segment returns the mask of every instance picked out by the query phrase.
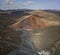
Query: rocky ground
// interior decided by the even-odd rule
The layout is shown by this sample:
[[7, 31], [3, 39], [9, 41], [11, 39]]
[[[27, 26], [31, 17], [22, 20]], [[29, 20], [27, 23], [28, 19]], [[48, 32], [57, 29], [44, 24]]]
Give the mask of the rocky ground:
[[[48, 50], [49, 50], [53, 53], [50, 55], [56, 55], [54, 54], [59, 55], [60, 54], [59, 50], [60, 52], [60, 17], [52, 13], [46, 12], [39, 10], [36, 11], [28, 12], [28, 14], [23, 15], [22, 13], [22, 17], [20, 14], [0, 14], [0, 55], [9, 55], [7, 54], [13, 51], [14, 53], [14, 49], [15, 50], [19, 51], [17, 50], [20, 49], [28, 48], [27, 50], [30, 50], [31, 48], [31, 52], [33, 49], [35, 52], [39, 52], [41, 50], [45, 50], [43, 49], [48, 48]], [[15, 29], [11, 29], [9, 26], [17, 22], [23, 17], [29, 16], [27, 15], [29, 14], [30, 15], [35, 16], [33, 17], [38, 17], [36, 19], [40, 20], [40, 23], [44, 23], [48, 25], [47, 26], [43, 28], [31, 30], [22, 29], [24, 30], [20, 29], [16, 30]], [[21, 46], [24, 46], [24, 48], [23, 47], [21, 48]], [[33, 22], [32, 23], [33, 25]]]

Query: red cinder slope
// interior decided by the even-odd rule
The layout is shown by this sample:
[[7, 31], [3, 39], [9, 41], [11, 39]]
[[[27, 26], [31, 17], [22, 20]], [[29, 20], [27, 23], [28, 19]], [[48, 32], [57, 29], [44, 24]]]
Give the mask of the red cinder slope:
[[36, 29], [43, 28], [47, 26], [46, 24], [40, 22], [40, 19], [32, 15], [28, 15], [30, 16], [23, 16], [25, 17], [19, 20], [19, 21], [15, 23], [10, 26], [12, 29], [22, 29], [20, 28], [27, 29]]

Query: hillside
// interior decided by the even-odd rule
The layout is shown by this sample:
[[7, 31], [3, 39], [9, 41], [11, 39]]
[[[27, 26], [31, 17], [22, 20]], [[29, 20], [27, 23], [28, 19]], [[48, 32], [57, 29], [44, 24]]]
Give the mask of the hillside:
[[[29, 11], [29, 12], [26, 12], [27, 10], [25, 12], [22, 11], [22, 12], [17, 12], [17, 11], [10, 12], [10, 11], [9, 12], [3, 12], [3, 13], [0, 13], [0, 51], [1, 51], [1, 54], [0, 55], [4, 55], [5, 54], [6, 55], [9, 53], [10, 51], [18, 49], [17, 45], [19, 45], [20, 46], [22, 40], [21, 38], [22, 36], [21, 35], [24, 35], [24, 37], [28, 38], [28, 36], [32, 38], [32, 42], [34, 42], [35, 40], [34, 37], [36, 37], [36, 39], [38, 40], [39, 37], [38, 35], [40, 35], [40, 32], [43, 32], [44, 35], [41, 36], [42, 40], [43, 43], [40, 46], [42, 46], [42, 49], [43, 47], [45, 48], [44, 46], [46, 46], [44, 43], [48, 43], [49, 45], [49, 47], [51, 42], [50, 41], [51, 41], [51, 39], [54, 39], [54, 42], [55, 40], [60, 39], [60, 37], [59, 36], [60, 34], [59, 33], [60, 31], [59, 31], [60, 29], [59, 29], [60, 28], [59, 26], [60, 26], [60, 17], [53, 13], [47, 12], [40, 10]], [[35, 30], [36, 32], [31, 32], [29, 33], [29, 30], [28, 33], [25, 34], [25, 33], [23, 33], [24, 32], [24, 30], [20, 30], [22, 28], [25, 29], [26, 32], [27, 32], [27, 29], [33, 29], [31, 31], [34, 31]], [[38, 45], [36, 45], [36, 43], [34, 44], [36, 49], [39, 50], [39, 48], [36, 47], [39, 46], [40, 43], [37, 43]], [[47, 32], [50, 33], [48, 36], [46, 36], [48, 34], [46, 33], [46, 35], [45, 35], [45, 33], [44, 33], [46, 31], [45, 29], [49, 30]], [[46, 42], [44, 42], [46, 39], [47, 38], [47, 41]], [[54, 26], [54, 27], [51, 28], [51, 26]], [[55, 39], [54, 39], [54, 36], [56, 37]], [[55, 27], [55, 26], [58, 26], [58, 27]], [[57, 31], [55, 30], [57, 28]], [[16, 31], [16, 29], [19, 29]], [[55, 35], [52, 35], [52, 33]], [[29, 36], [29, 35], [32, 35], [32, 36]], [[38, 36], [37, 38], [36, 35]], [[27, 36], [25, 36], [26, 34]], [[43, 44], [44, 46], [42, 46]], [[5, 53], [3, 54], [3, 52]], [[50, 42], [50, 43], [47, 42]], [[40, 30], [38, 31], [38, 30]], [[52, 31], [52, 30], [54, 30]], [[42, 37], [42, 36], [44, 36]], [[50, 38], [50, 37], [52, 37]], [[53, 42], [53, 40], [52, 41]], [[17, 13], [16, 12], [17, 12]], [[49, 27], [50, 27], [50, 28]], [[38, 30], [37, 30], [38, 29]], [[37, 30], [37, 31], [36, 30]], [[45, 30], [45, 31], [44, 30]], [[51, 31], [50, 30], [51, 30]], [[36, 32], [37, 32], [37, 33]], [[38, 32], [39, 32], [39, 33]], [[52, 32], [52, 33], [51, 33]], [[58, 34], [57, 33], [58, 33]], [[45, 36], [44, 35], [45, 35]], [[50, 35], [50, 36], [49, 35]], [[57, 35], [58, 35], [58, 36]], [[57, 36], [57, 37], [56, 36]], [[48, 38], [47, 38], [48, 37]], [[45, 39], [44, 39], [45, 38]], [[33, 41], [34, 40], [34, 41]], [[28, 44], [27, 44], [28, 45]], [[48, 45], [47, 45], [48, 46]], [[8, 50], [8, 51], [7, 51]]]
[[60, 17], [55, 14], [47, 12], [40, 10], [37, 10], [33, 11], [27, 13], [31, 15], [27, 15], [22, 17], [18, 19], [17, 18], [17, 22], [11, 25], [10, 28], [15, 29], [21, 29], [19, 28], [27, 29], [35, 29], [47, 27], [47, 26], [60, 25]]
[[44, 10], [34, 10], [36, 11], [28, 12], [28, 13], [36, 16], [40, 18], [44, 18], [49, 20], [53, 20], [57, 21], [60, 20], [60, 17], [53, 13], [42, 11]]
[[60, 16], [60, 10], [45, 10], [43, 11], [48, 12], [56, 14], [58, 16]]
[[26, 29], [27, 30], [28, 29], [33, 30], [31, 29], [36, 29], [43, 28], [47, 26], [47, 24], [40, 22], [40, 19], [35, 16], [31, 15], [27, 15], [29, 16], [25, 16], [20, 19], [18, 19], [20, 20], [15, 23], [11, 25], [10, 24], [10, 28], [15, 29]]

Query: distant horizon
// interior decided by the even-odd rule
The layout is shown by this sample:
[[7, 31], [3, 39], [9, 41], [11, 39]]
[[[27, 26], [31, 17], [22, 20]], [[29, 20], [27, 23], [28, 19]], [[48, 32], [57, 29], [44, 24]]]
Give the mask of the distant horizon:
[[[60, 9], [25, 9], [28, 10], [55, 10], [60, 11]], [[24, 10], [22, 9], [0, 9], [1, 10]]]

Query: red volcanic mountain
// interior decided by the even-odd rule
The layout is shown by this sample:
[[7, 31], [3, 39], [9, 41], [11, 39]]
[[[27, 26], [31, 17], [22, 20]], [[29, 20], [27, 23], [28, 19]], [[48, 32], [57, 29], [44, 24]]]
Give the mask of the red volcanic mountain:
[[20, 28], [25, 29], [32, 29], [30, 30], [34, 29], [38, 29], [41, 28], [46, 27], [46, 24], [40, 22], [40, 19], [32, 15], [27, 15], [29, 16], [24, 16], [23, 18], [19, 19], [20, 20], [10, 26], [12, 29], [22, 29]]
[[22, 28], [23, 29], [28, 29], [29, 30], [43, 28], [48, 26], [59, 25], [60, 25], [60, 17], [52, 13], [41, 11], [43, 10], [38, 10], [30, 12], [27, 13], [31, 15], [23, 16], [20, 18], [19, 18], [17, 22], [11, 25], [10, 24], [10, 28], [15, 29], [13, 30], [20, 29]]

